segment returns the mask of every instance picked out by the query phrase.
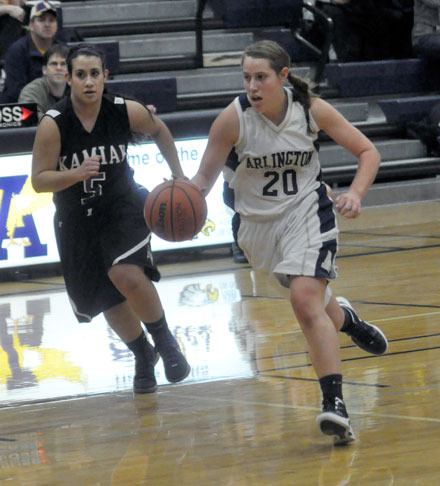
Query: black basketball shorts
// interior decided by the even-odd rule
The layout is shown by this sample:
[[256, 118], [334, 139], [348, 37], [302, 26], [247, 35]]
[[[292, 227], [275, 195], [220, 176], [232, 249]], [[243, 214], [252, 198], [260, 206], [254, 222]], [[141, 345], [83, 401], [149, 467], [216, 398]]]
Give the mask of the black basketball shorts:
[[160, 275], [154, 263], [150, 245], [150, 233], [143, 216], [143, 207], [147, 190], [139, 189], [117, 197], [103, 205], [92, 207], [90, 211], [81, 210], [71, 211], [68, 215], [55, 214], [55, 232], [67, 291], [73, 310], [79, 322], [89, 322], [98, 314], [124, 301], [124, 297], [114, 286], [106, 274], [113, 264], [126, 263], [140, 266], [151, 281], [159, 281]]

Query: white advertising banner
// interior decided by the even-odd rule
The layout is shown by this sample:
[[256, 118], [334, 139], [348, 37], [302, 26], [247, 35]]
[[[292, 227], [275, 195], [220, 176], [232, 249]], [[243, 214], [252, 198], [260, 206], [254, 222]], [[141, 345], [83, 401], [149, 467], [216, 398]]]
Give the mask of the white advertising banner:
[[[54, 235], [53, 224], [54, 207], [51, 193], [35, 193], [32, 188], [30, 179], [31, 167], [31, 154], [0, 156], [0, 269], [58, 262], [59, 258]], [[153, 235], [152, 240], [152, 251], [164, 251], [226, 244], [232, 242], [231, 221], [232, 211], [224, 205], [222, 196], [223, 188], [223, 180], [220, 176], [207, 198], [208, 214], [206, 222], [200, 233], [192, 241], [178, 242], [167, 242]], [[170, 172], [159, 151], [154, 143], [143, 143], [130, 146], [128, 150], [128, 161], [134, 171], [136, 181], [151, 190], [165, 179], [170, 179]], [[175, 141], [184, 172], [191, 179], [198, 167], [207, 142], [206, 138]]]

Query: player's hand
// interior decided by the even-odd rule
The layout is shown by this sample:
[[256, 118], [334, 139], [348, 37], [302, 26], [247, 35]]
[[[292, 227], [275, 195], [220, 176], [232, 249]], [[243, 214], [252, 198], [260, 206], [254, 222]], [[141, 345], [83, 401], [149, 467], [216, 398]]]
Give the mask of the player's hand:
[[355, 192], [349, 191], [343, 193], [336, 197], [335, 206], [338, 212], [343, 216], [350, 219], [358, 217], [361, 211], [361, 199]]
[[207, 184], [205, 180], [200, 174], [196, 174], [196, 175], [192, 177], [189, 181], [190, 182], [196, 186], [200, 191], [206, 197], [209, 191], [207, 189]]
[[98, 175], [100, 171], [100, 164], [101, 156], [94, 156], [84, 160], [80, 166], [76, 169], [79, 181], [89, 180], [90, 178]]
[[324, 185], [326, 189], [327, 196], [335, 203], [337, 197], [335, 193], [327, 183], [323, 182]]
[[[189, 178], [183, 174], [183, 171], [182, 173], [174, 174], [174, 172], [171, 176], [171, 179], [176, 180], [182, 180], [189, 181]], [[164, 178], [163, 181], [165, 182], [170, 179]]]

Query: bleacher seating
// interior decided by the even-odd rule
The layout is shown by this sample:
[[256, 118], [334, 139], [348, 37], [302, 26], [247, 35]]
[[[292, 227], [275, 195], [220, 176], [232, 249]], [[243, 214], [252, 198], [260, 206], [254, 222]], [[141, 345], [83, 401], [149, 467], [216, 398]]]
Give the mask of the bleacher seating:
[[207, 0], [207, 4], [211, 7], [214, 13], [222, 19], [223, 25], [227, 28], [256, 27], [271, 25], [281, 25], [286, 24], [294, 26], [298, 25], [302, 16], [303, 1], [293, 0], [249, 0], [245, 2], [239, 2], [232, 0]]
[[[314, 77], [315, 81], [319, 82], [323, 73], [324, 65], [328, 58], [333, 26], [332, 20], [311, 4], [302, 0], [248, 0], [244, 2], [239, 2], [235, 0], [199, 0], [198, 19], [197, 25], [203, 30], [203, 13], [205, 5], [209, 5], [215, 14], [221, 18], [226, 29], [236, 29], [251, 28], [265, 31], [259, 35], [276, 40], [288, 50], [292, 58], [298, 61], [316, 61]], [[304, 10], [308, 11], [314, 23], [319, 24], [325, 36], [325, 40], [322, 46], [317, 46], [304, 38], [302, 31], [305, 25]], [[196, 58], [201, 62], [203, 54], [203, 44], [199, 39]], [[280, 27], [285, 27], [289, 33], [289, 37], [283, 36]], [[278, 31], [272, 32], [268, 31], [267, 27], [278, 27]]]
[[[232, 0], [165, 0], [153, 2], [129, 0], [113, 1], [110, 8], [107, 3], [99, 0], [87, 0], [81, 3], [67, 2], [63, 4], [64, 25], [87, 42], [94, 39], [117, 40], [120, 44], [121, 60], [120, 73], [135, 73], [140, 71], [150, 71], [199, 68], [204, 66], [206, 55], [231, 51], [240, 52], [247, 45], [256, 39], [258, 35], [280, 41], [291, 53], [296, 60], [316, 61], [315, 80], [321, 78], [330, 45], [331, 20], [304, 0], [251, 0], [243, 3]], [[326, 33], [326, 41], [321, 49], [302, 37], [303, 17], [303, 8], [310, 12]]]
[[176, 78], [172, 77], [159, 77], [161, 78], [118, 80], [108, 80], [106, 84], [107, 91], [112, 93], [121, 95], [130, 98], [134, 98], [146, 104], [154, 104], [159, 113], [164, 113], [176, 111], [177, 97]]
[[[429, 157], [425, 146], [419, 140], [411, 139], [402, 139], [383, 140], [379, 140], [375, 141], [375, 145], [381, 155], [382, 160], [377, 180], [377, 182], [393, 180], [404, 180], [410, 177], [415, 177], [420, 176], [422, 172], [424, 177], [432, 176], [440, 172], [440, 159], [436, 157]], [[357, 166], [357, 161], [351, 154], [332, 143], [322, 147], [320, 154], [320, 158], [323, 176], [327, 183], [343, 184], [351, 181], [356, 170]]]
[[[63, 3], [64, 26], [68, 28], [75, 28], [81, 37], [99, 37], [109, 35], [127, 35], [183, 31], [194, 31], [195, 27], [196, 0], [156, 0], [155, 2], [138, 0], [112, 0], [108, 1], [96, 0], [70, 0]], [[222, 23], [218, 20], [213, 18], [209, 8], [205, 14], [205, 28], [219, 28]]]
[[424, 61], [420, 59], [400, 59], [398, 60], [386, 60], [362, 62], [340, 63], [330, 63], [325, 66], [324, 76], [330, 86], [337, 89], [339, 97], [369, 96], [387, 94], [424, 92], [430, 89], [429, 82], [426, 72], [426, 65]]
[[384, 113], [388, 123], [400, 126], [405, 126], [407, 122], [412, 122], [421, 120], [425, 116], [427, 115], [434, 105], [440, 103], [440, 95], [426, 95], [422, 96], [410, 97], [391, 99], [383, 99], [378, 100], [378, 104]]

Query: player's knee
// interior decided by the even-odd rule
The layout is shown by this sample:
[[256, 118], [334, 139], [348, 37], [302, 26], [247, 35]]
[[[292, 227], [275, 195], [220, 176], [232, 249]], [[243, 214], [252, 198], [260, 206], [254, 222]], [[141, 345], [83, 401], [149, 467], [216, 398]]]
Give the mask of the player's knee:
[[316, 309], [312, 305], [311, 301], [307, 300], [303, 300], [296, 298], [292, 298], [291, 303], [295, 314], [301, 326], [301, 327], [310, 326], [315, 322], [316, 318]]
[[323, 300], [317, 292], [309, 288], [301, 288], [291, 292], [290, 299], [293, 310], [302, 327], [312, 325], [316, 322], [322, 312], [324, 312], [324, 307]]
[[108, 272], [108, 276], [117, 289], [126, 297], [138, 291], [141, 287], [145, 278], [143, 274], [136, 267], [132, 268], [128, 268], [122, 265], [116, 265]]

